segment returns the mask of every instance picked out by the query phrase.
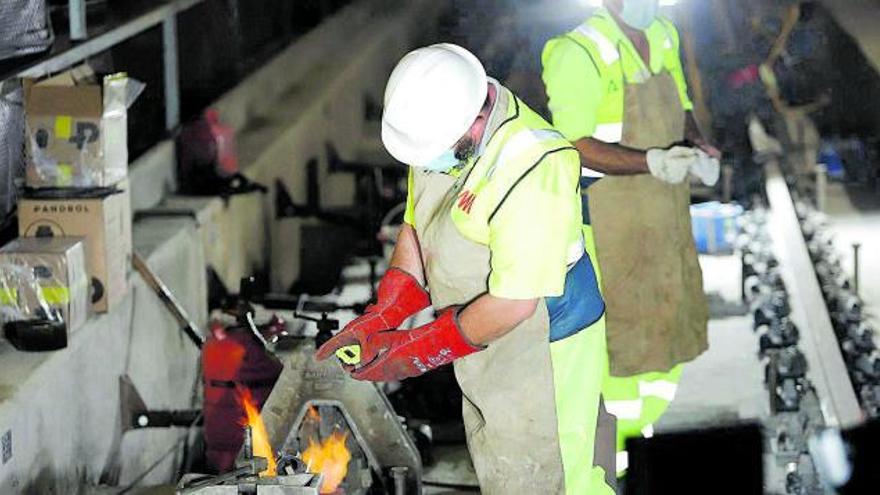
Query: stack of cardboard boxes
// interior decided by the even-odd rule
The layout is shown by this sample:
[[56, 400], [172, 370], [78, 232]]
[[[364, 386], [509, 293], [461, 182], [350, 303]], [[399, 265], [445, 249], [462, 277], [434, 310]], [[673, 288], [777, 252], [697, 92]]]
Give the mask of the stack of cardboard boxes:
[[[0, 251], [0, 283], [0, 314], [7, 332], [11, 318], [26, 319], [46, 318], [47, 311], [33, 312], [28, 307], [59, 307], [59, 311], [48, 311], [49, 315], [63, 315], [67, 334], [73, 331], [86, 319], [77, 317], [79, 309], [71, 306], [86, 299], [94, 312], [109, 312], [126, 296], [132, 248], [130, 199], [127, 178], [127, 108], [133, 98], [132, 81], [124, 74], [116, 74], [97, 79], [87, 67], [81, 67], [47, 80], [25, 82], [26, 139], [28, 155], [26, 180], [28, 188], [18, 205], [19, 235], [23, 238], [56, 239], [56, 242], [15, 241]], [[32, 276], [53, 263], [57, 271], [87, 274], [87, 284], [78, 283], [76, 276], [43, 278]], [[26, 302], [25, 293], [34, 293], [33, 285], [41, 286], [41, 279], [46, 283]], [[42, 302], [34, 304], [33, 297], [42, 297]], [[77, 255], [77, 244], [81, 244], [81, 254]], [[12, 273], [26, 274], [15, 278]]]

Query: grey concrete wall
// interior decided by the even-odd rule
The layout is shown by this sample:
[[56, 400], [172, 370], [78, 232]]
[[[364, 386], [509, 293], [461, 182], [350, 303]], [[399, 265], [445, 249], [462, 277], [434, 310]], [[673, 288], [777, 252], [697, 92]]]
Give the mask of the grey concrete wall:
[[[130, 292], [122, 305], [107, 314], [95, 317], [72, 336], [68, 349], [44, 354], [19, 352], [0, 339], [0, 438], [11, 438], [10, 458], [0, 461], [0, 493], [49, 493], [70, 494], [91, 492], [106, 474], [113, 485], [165, 483], [172, 478], [185, 432], [179, 429], [120, 432], [119, 377], [129, 376], [151, 409], [187, 409], [197, 403], [194, 393], [198, 391], [198, 353], [138, 274], [132, 274]], [[299, 40], [216, 103], [223, 117], [239, 129], [241, 162], [248, 176], [268, 184], [280, 177], [300, 201], [305, 197], [304, 164], [314, 156], [322, 162], [322, 193], [326, 205], [343, 205], [351, 201], [353, 185], [347, 177], [327, 175], [324, 142], [332, 142], [344, 157], [353, 158], [365, 147], [376, 151], [375, 127], [363, 123], [363, 94], [369, 93], [379, 100], [387, 75], [404, 50], [419, 42], [443, 3], [426, 0], [396, 2], [389, 0], [362, 0], [348, 7]], [[207, 322], [205, 267], [208, 262], [218, 267], [227, 286], [237, 287], [238, 279], [270, 260], [275, 270], [274, 286], [284, 288], [298, 275], [299, 220], [274, 221], [270, 196], [248, 195], [229, 200], [168, 197], [174, 182], [173, 144], [166, 140], [131, 166], [133, 210], [161, 208], [192, 209], [198, 218], [149, 218], [134, 226], [134, 246], [185, 305], [191, 316], [201, 325]]]
[[164, 140], [145, 153], [135, 162], [130, 166], [129, 174], [131, 191], [132, 210], [137, 211], [155, 207], [166, 197], [176, 189], [176, 162], [174, 144], [173, 140]]
[[[375, 127], [364, 125], [364, 94], [370, 94], [380, 102], [386, 79], [396, 62], [409, 47], [423, 42], [428, 31], [424, 29], [442, 8], [442, 3], [420, 0], [408, 2], [361, 2], [344, 11], [333, 22], [318, 28], [278, 56], [246, 82], [223, 97], [216, 105], [223, 118], [237, 127], [239, 154], [248, 176], [271, 186], [275, 179], [281, 179], [297, 201], [303, 201], [306, 195], [305, 164], [314, 157], [320, 161], [321, 196], [324, 206], [346, 206], [351, 204], [355, 187], [349, 175], [329, 175], [326, 170], [325, 143], [331, 143], [344, 158], [354, 159], [365, 145], [375, 147]], [[262, 216], [273, 223], [271, 245], [264, 253], [271, 253], [272, 285], [277, 289], [285, 289], [297, 278], [299, 271], [298, 261], [300, 220], [271, 221], [274, 212], [269, 211]], [[271, 207], [271, 193], [265, 205]]]
[[[132, 274], [130, 291], [122, 304], [109, 313], [95, 317], [72, 335], [67, 349], [48, 353], [26, 353], [17, 351], [4, 341], [0, 343], [0, 435], [9, 434], [12, 439], [11, 457], [0, 465], [0, 493], [79, 493], [83, 484], [97, 484], [104, 469], [119, 472], [119, 483], [127, 483], [159, 459], [168, 457], [146, 477], [144, 481], [161, 482], [173, 474], [172, 456], [165, 455], [181, 438], [182, 432], [167, 430], [141, 431], [120, 435], [119, 376], [129, 375], [149, 407], [186, 409], [193, 406], [193, 392], [197, 377], [198, 355], [193, 345], [184, 339], [177, 325], [137, 274]], [[166, 221], [140, 224], [135, 231], [135, 247], [176, 294], [196, 321], [204, 324], [207, 316], [202, 252], [197, 231], [191, 222], [183, 220]]]
[[[296, 201], [304, 201], [306, 195], [305, 166], [313, 157], [319, 160], [322, 206], [351, 206], [355, 185], [350, 175], [327, 173], [325, 145], [331, 143], [345, 160], [365, 157], [390, 160], [378, 142], [378, 126], [364, 120], [365, 95], [381, 103], [385, 81], [399, 58], [411, 47], [431, 41], [432, 31], [426, 28], [442, 11], [444, 3], [425, 0], [398, 2], [387, 0], [363, 0], [348, 7], [298, 40], [213, 104], [219, 111], [223, 120], [236, 128], [239, 157], [243, 171], [251, 178], [271, 187], [276, 179], [282, 179]], [[279, 290], [286, 289], [299, 275], [300, 219], [275, 220], [273, 208], [274, 189], [260, 201], [249, 201], [223, 208], [219, 219], [241, 235], [233, 235], [228, 249], [245, 257], [229, 260], [229, 267], [222, 270], [221, 277], [228, 286], [235, 287], [241, 275], [269, 263], [272, 268], [272, 286]], [[168, 182], [173, 180], [174, 157], [168, 141], [140, 159], [131, 174], [144, 178], [133, 185], [133, 209], [152, 208], [168, 195]]]

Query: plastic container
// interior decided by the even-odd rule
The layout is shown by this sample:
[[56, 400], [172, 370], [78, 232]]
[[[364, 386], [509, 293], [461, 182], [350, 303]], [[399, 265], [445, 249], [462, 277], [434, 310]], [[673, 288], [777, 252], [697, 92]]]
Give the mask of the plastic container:
[[734, 244], [738, 231], [736, 219], [742, 214], [743, 210], [741, 206], [733, 204], [725, 204], [714, 201], [703, 203], [695, 204], [690, 207], [692, 222], [692, 231], [697, 251], [702, 254], [731, 254], [734, 250]]

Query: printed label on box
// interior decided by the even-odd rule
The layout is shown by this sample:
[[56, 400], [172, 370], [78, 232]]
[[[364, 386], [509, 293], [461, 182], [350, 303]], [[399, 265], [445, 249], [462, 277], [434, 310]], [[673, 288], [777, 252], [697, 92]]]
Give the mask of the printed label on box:
[[5, 464], [12, 459], [13, 452], [12, 439], [12, 433], [11, 429], [5, 432], [0, 439], [0, 452], [2, 452], [2, 463]]

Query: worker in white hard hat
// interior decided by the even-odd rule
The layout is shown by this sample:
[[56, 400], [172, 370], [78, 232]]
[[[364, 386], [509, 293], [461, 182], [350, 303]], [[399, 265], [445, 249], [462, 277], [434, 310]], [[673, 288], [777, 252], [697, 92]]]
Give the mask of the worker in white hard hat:
[[658, 0], [608, 0], [576, 29], [547, 41], [542, 54], [543, 76], [554, 126], [580, 150], [583, 163], [582, 190], [590, 192], [583, 211], [593, 221], [584, 223], [587, 250], [598, 263], [597, 270], [607, 307], [606, 323], [609, 358], [602, 389], [608, 410], [618, 418], [618, 471], [626, 468], [625, 438], [648, 435], [675, 395], [683, 364], [699, 356], [707, 347], [708, 308], [702, 289], [701, 272], [692, 236], [689, 212], [689, 172], [708, 186], [715, 185], [719, 175], [718, 152], [701, 133], [694, 118], [679, 55], [679, 35], [672, 23], [658, 14]]
[[[344, 348], [360, 346], [360, 365], [345, 367], [355, 379], [378, 381], [402, 380], [453, 362], [463, 396], [463, 413], [470, 451], [483, 494], [613, 494], [614, 476], [614, 429], [612, 417], [604, 412], [599, 393], [605, 356], [604, 307], [590, 258], [585, 252], [581, 224], [580, 161], [576, 148], [500, 83], [488, 77], [478, 59], [462, 47], [442, 43], [410, 52], [399, 62], [387, 83], [381, 137], [390, 155], [410, 166], [409, 191], [405, 219], [388, 271], [380, 283], [376, 303], [317, 351], [320, 360]], [[434, 321], [411, 330], [397, 329], [407, 317], [430, 305], [438, 312]]]

